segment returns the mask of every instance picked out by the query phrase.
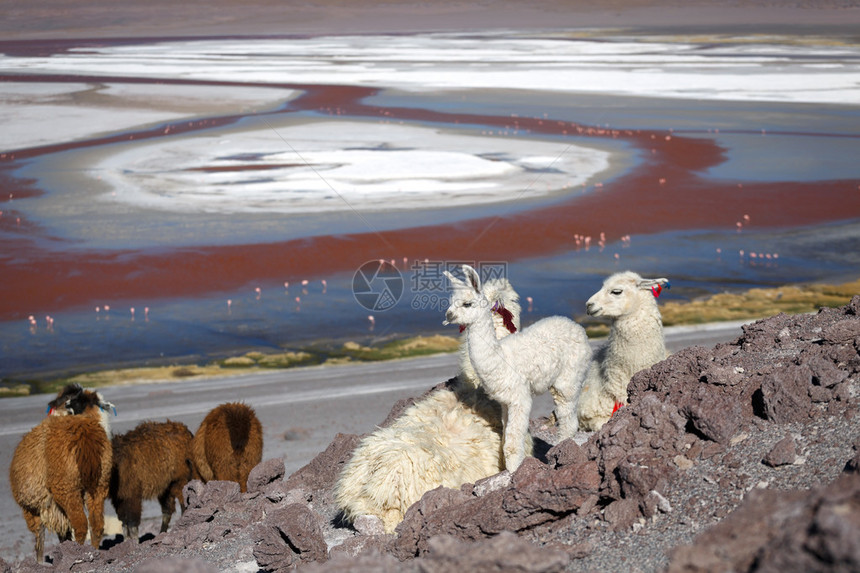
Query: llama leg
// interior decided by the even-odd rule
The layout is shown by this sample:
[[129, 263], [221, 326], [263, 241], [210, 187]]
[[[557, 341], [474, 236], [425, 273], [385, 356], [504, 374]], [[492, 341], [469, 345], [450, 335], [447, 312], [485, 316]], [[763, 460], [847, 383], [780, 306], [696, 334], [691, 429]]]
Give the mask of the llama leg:
[[558, 437], [560, 441], [573, 437], [579, 429], [579, 417], [578, 413], [582, 397], [584, 383], [588, 374], [589, 362], [584, 355], [571, 365], [569, 370], [558, 379], [550, 389], [555, 405], [556, 416], [559, 426]]
[[28, 528], [35, 535], [35, 544], [36, 562], [40, 564], [43, 560], [44, 542], [45, 528], [40, 516], [38, 513], [34, 513], [24, 509], [22, 513]]
[[91, 542], [94, 548], [98, 549], [102, 539], [104, 531], [104, 508], [105, 496], [100, 493], [87, 495], [87, 507], [89, 515], [89, 522], [91, 538]]
[[74, 534], [75, 541], [80, 544], [84, 543], [88, 530], [88, 523], [83, 501], [80, 491], [56, 491], [52, 492], [56, 503], [68, 517]]
[[501, 423], [502, 427], [500, 443], [501, 449], [501, 459], [503, 463], [503, 467], [507, 467], [507, 460], [508, 456], [506, 447], [509, 409], [506, 404], [500, 403], [501, 409]]
[[130, 539], [128, 528], [129, 519], [125, 500], [115, 495], [112, 499], [112, 504], [115, 510], [117, 517], [122, 525], [122, 534], [125, 539]]
[[139, 543], [139, 525], [124, 524], [123, 528], [125, 537], [127, 539], [131, 539], [135, 543]]
[[509, 405], [506, 409], [506, 414], [503, 449], [505, 457], [505, 465], [508, 470], [512, 472], [516, 470], [520, 465], [525, 457], [524, 450], [524, 440], [528, 430], [529, 416], [531, 408], [531, 399], [527, 399], [527, 403]]
[[45, 531], [44, 526], [40, 526], [38, 531], [35, 537], [35, 542], [36, 562], [41, 564], [44, 560], [44, 543]]
[[125, 512], [124, 529], [127, 529], [128, 538], [132, 539], [135, 543], [139, 543], [139, 528], [142, 512], [142, 494], [137, 493], [132, 497], [125, 500]]
[[558, 433], [558, 437], [559, 441], [572, 437], [576, 434], [579, 425], [577, 413], [577, 402], [563, 393], [552, 388], [550, 389], [555, 405], [555, 410], [559, 428]]
[[247, 478], [250, 472], [250, 469], [246, 467], [247, 464], [243, 461], [240, 466], [237, 467], [238, 472], [235, 481], [240, 485], [240, 492], [245, 493], [247, 492]]
[[175, 496], [174, 489], [177, 482], [173, 482], [169, 488], [158, 497], [159, 502], [162, 510], [162, 521], [160, 530], [161, 534], [167, 531], [171, 520], [172, 515], [175, 509]]

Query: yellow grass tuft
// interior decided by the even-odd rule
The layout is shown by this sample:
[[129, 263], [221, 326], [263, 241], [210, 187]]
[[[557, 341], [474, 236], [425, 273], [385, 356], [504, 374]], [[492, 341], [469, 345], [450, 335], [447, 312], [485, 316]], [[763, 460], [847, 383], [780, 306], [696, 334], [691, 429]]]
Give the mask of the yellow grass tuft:
[[362, 346], [354, 342], [348, 342], [344, 344], [341, 350], [345, 355], [356, 360], [372, 361], [387, 360], [457, 351], [459, 344], [459, 340], [453, 337], [438, 335], [431, 336], [418, 336], [401, 340], [393, 341], [378, 347]]
[[801, 286], [785, 286], [777, 288], [752, 289], [739, 293], [720, 293], [703, 299], [686, 302], [668, 302], [660, 307], [664, 326], [699, 324], [715, 322], [766, 318], [780, 313], [794, 314], [816, 312], [822, 307], [837, 307], [847, 304], [853, 296], [860, 293], [860, 279], [852, 282], [836, 285], [817, 284]]
[[78, 383], [87, 388], [107, 386], [125, 385], [146, 382], [169, 382], [188, 378], [216, 376], [226, 374], [220, 366], [215, 364], [201, 366], [197, 365], [165, 366], [107, 370], [81, 374], [53, 382], [43, 389], [49, 392], [55, 391], [64, 385], [70, 383]]
[[13, 383], [9, 384], [3, 383], [0, 387], [0, 398], [7, 397], [15, 397], [26, 396], [31, 393], [31, 389], [29, 385], [25, 384], [19, 384]]

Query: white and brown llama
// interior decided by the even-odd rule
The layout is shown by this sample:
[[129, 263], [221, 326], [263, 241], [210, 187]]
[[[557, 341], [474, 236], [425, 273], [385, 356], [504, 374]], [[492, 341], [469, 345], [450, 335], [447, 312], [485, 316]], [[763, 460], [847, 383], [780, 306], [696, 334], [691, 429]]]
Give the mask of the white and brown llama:
[[99, 548], [104, 528], [104, 503], [108, 495], [112, 458], [112, 452], [107, 411], [112, 405], [104, 401], [100, 393], [83, 389], [78, 385], [71, 385], [61, 391], [64, 400], [75, 402], [78, 415], [48, 416], [26, 434], [16, 448], [10, 467], [10, 484], [14, 498], [21, 508], [28, 528], [35, 536], [35, 550], [37, 564], [43, 561], [45, 529], [55, 531], [61, 540], [74, 538], [78, 543], [84, 543], [89, 528], [93, 547]]

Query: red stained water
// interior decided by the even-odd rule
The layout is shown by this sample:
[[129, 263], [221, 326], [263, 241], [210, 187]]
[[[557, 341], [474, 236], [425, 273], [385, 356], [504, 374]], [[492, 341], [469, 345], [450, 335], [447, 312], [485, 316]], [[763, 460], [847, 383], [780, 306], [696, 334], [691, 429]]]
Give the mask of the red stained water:
[[[153, 299], [233, 290], [248, 284], [351, 272], [366, 261], [378, 259], [489, 260], [515, 260], [572, 250], [576, 235], [591, 236], [595, 242], [602, 231], [609, 243], [625, 235], [689, 229], [731, 229], [748, 214], [757, 228], [815, 225], [860, 216], [860, 191], [855, 181], [799, 182], [730, 182], [709, 180], [701, 174], [724, 160], [724, 150], [712, 140], [659, 132], [599, 129], [546, 119], [520, 117], [516, 119], [518, 130], [560, 135], [567, 133], [595, 139], [622, 139], [641, 151], [646, 160], [628, 173], [559, 204], [504, 216], [390, 231], [327, 236], [274, 243], [148, 251], [79, 252], [63, 250], [61, 241], [33, 240], [45, 237], [16, 212], [13, 199], [41, 193], [28, 182], [12, 179], [8, 172], [14, 161], [62, 150], [111, 143], [111, 138], [21, 150], [0, 159], [0, 230], [12, 231], [17, 238], [5, 241], [0, 256], [0, 320], [17, 319], [35, 312], [54, 312], [73, 307], [127, 299]], [[482, 124], [503, 129], [514, 123], [510, 118], [407, 109], [383, 109], [365, 105], [360, 101], [374, 90], [355, 87], [283, 86], [307, 90], [306, 95], [290, 103], [292, 109], [329, 110], [340, 115], [456, 124]], [[174, 133], [234, 122], [237, 117], [177, 123]], [[169, 137], [162, 128], [133, 134], [135, 138]], [[86, 81], [79, 77], [55, 78], [55, 81]]]

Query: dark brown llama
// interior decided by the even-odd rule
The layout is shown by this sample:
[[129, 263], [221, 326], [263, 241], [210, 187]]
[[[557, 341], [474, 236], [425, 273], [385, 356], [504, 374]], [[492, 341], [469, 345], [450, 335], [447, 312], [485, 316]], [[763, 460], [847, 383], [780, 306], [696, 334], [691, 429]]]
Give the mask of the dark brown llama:
[[192, 476], [191, 447], [192, 434], [185, 424], [168, 420], [164, 422], [145, 421], [129, 432], [113, 437], [113, 466], [110, 483], [110, 499], [119, 519], [123, 524], [124, 537], [137, 541], [143, 500], [158, 499], [162, 510], [161, 532], [166, 532], [178, 500], [182, 513], [186, 509], [181, 491]]

